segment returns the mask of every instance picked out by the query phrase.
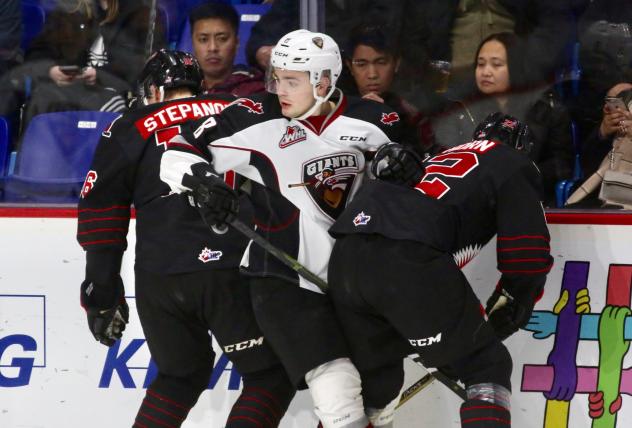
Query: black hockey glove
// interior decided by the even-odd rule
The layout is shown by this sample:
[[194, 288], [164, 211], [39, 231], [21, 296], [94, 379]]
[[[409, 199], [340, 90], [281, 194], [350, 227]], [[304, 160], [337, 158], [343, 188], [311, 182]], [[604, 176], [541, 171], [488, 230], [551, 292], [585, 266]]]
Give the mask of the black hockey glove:
[[187, 187], [192, 189], [189, 200], [192, 205], [197, 208], [207, 224], [222, 227], [229, 223], [237, 217], [239, 210], [239, 198], [237, 192], [226, 184], [222, 178], [215, 172], [209, 164], [201, 162], [191, 166], [193, 176], [186, 174], [183, 179], [182, 184]]
[[534, 307], [542, 292], [541, 288], [535, 290], [531, 288], [522, 293], [511, 293], [503, 288], [497, 288], [489, 298], [486, 305], [486, 312], [488, 315], [488, 320], [500, 340], [504, 340], [523, 327], [527, 324], [530, 318]]
[[83, 281], [80, 288], [80, 298], [81, 306], [86, 310], [88, 323], [89, 328], [97, 341], [109, 347], [113, 345], [117, 340], [121, 338], [126, 325], [129, 321], [129, 308], [125, 300], [123, 283], [119, 275], [113, 284], [96, 284], [88, 280]]
[[385, 144], [380, 147], [373, 158], [371, 170], [372, 174], [378, 179], [410, 187], [415, 186], [421, 179], [425, 172], [423, 165], [417, 154], [412, 150], [400, 144], [391, 142]]

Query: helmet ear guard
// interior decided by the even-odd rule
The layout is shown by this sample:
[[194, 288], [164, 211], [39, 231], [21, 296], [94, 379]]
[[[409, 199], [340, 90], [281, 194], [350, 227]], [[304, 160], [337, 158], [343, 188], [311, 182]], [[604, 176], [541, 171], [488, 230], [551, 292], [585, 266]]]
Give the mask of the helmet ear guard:
[[473, 140], [479, 140], [484, 139], [498, 141], [503, 143], [528, 154], [532, 151], [534, 144], [533, 136], [528, 126], [514, 117], [510, 115], [499, 112], [495, 112], [487, 116], [476, 128], [472, 136]]

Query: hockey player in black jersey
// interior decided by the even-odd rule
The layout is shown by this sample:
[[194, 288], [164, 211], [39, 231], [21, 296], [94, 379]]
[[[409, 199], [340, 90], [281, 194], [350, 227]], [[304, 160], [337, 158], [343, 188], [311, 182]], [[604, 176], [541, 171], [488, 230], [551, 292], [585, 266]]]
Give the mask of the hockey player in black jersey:
[[[254, 206], [257, 232], [326, 280], [328, 259], [334, 242], [327, 230], [358, 189], [364, 177], [365, 153], [373, 153], [384, 143], [398, 138], [399, 116], [383, 104], [346, 96], [335, 87], [342, 65], [338, 46], [328, 35], [299, 29], [282, 37], [272, 52], [272, 70], [267, 94], [237, 100], [221, 114], [194, 123], [171, 141], [161, 163], [161, 177], [176, 193], [194, 190], [193, 195], [205, 195], [201, 203], [211, 221], [220, 223], [230, 217], [234, 201], [222, 202], [224, 196], [231, 199], [212, 169], [221, 172], [232, 169], [256, 182], [251, 195]], [[255, 245], [249, 245], [242, 262], [242, 269], [251, 276], [251, 293], [257, 321], [296, 385], [307, 383], [313, 399], [316, 413], [326, 428], [365, 428], [369, 423], [363, 407], [359, 374], [349, 359], [349, 351], [330, 300], [312, 283], [302, 278]], [[383, 407], [387, 404], [378, 400], [364, 402], [369, 407]], [[208, 194], [215, 203], [208, 203]]]
[[[196, 60], [185, 52], [159, 51], [148, 60], [139, 79], [142, 104], [146, 104], [117, 118], [102, 135], [84, 185], [79, 204], [77, 239], [86, 252], [86, 279], [81, 285], [81, 304], [86, 309], [89, 327], [96, 339], [109, 347], [120, 337], [129, 317], [123, 285], [119, 272], [130, 218], [130, 204], [136, 208], [136, 237], [135, 288], [137, 310], [151, 355], [158, 369], [158, 374], [149, 387], [136, 417], [134, 427], [180, 427], [200, 395], [208, 386], [214, 361], [209, 329], [243, 378], [243, 389], [224, 426], [231, 428], [259, 426], [277, 427], [294, 394], [294, 389], [284, 369], [264, 338], [254, 318], [247, 284], [239, 273], [238, 266], [247, 241], [232, 230], [222, 234], [212, 234], [183, 195], [170, 194], [169, 189], [159, 178], [159, 163], [168, 141], [189, 121], [222, 111], [234, 97], [214, 95], [190, 98], [199, 92], [202, 77]], [[226, 174], [226, 182], [234, 184], [233, 172]], [[245, 211], [242, 219], [250, 221]]]
[[[391, 397], [397, 397], [403, 382], [402, 355], [418, 352], [425, 366], [439, 367], [465, 384], [468, 399], [461, 405], [461, 423], [464, 428], [510, 427], [511, 357], [501, 341], [526, 324], [552, 265], [548, 231], [539, 195], [539, 171], [524, 153], [530, 148], [528, 129], [511, 117], [496, 113], [479, 126], [472, 142], [445, 151], [424, 161], [422, 168], [416, 168], [415, 159], [397, 144], [387, 145], [376, 154], [372, 168], [378, 179], [364, 185], [330, 231], [337, 239], [329, 265], [330, 292], [353, 351], [354, 362], [362, 375], [364, 395], [388, 389]], [[502, 275], [496, 288], [487, 303], [488, 323], [484, 319], [479, 301], [459, 268], [469, 261], [497, 234], [497, 266]]]

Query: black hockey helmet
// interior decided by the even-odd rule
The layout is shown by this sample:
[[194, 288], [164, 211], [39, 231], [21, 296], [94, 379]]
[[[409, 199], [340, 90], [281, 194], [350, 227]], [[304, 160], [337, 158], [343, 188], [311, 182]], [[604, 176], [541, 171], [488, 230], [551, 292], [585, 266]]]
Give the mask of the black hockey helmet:
[[483, 139], [498, 141], [515, 148], [517, 150], [522, 151], [528, 154], [530, 153], [534, 145], [533, 137], [528, 126], [512, 116], [499, 112], [488, 115], [476, 128], [472, 137], [475, 141]]
[[196, 96], [200, 91], [203, 78], [202, 73], [197, 60], [190, 53], [179, 51], [162, 49], [153, 53], [147, 61], [138, 79], [138, 95], [141, 99], [148, 94], [152, 85], [165, 90], [184, 87], [190, 88]]

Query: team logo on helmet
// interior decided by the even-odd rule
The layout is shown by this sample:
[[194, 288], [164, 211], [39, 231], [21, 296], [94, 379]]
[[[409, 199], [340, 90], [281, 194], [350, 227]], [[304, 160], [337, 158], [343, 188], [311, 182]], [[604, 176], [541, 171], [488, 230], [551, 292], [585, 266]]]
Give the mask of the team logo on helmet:
[[386, 125], [390, 126], [394, 123], [399, 121], [400, 119], [399, 115], [395, 112], [392, 112], [388, 113], [382, 113], [381, 122]]
[[319, 37], [315, 37], [311, 39], [313, 40], [312, 41], [318, 48], [322, 49], [324, 44], [324, 42], [323, 38]]
[[184, 56], [183, 60], [183, 64], [186, 66], [192, 66], [193, 64], [193, 60], [192, 58], [188, 56]]
[[363, 212], [358, 213], [354, 219], [353, 218], [353, 223], [355, 227], [365, 225], [371, 220], [371, 216], [367, 215], [362, 211]]
[[303, 164], [302, 178], [303, 182], [298, 185], [305, 187], [315, 204], [328, 216], [333, 219], [337, 218], [345, 207], [356, 177], [360, 171], [360, 163], [355, 153], [339, 153], [337, 154], [313, 159]]
[[234, 104], [241, 106], [245, 108], [251, 113], [259, 114], [263, 114], [263, 110], [262, 103], [258, 102], [254, 102], [254, 101], [248, 98], [241, 98], [234, 101]]
[[85, 198], [92, 189], [94, 185], [97, 180], [98, 176], [97, 172], [93, 170], [90, 170], [87, 174], [83, 184], [82, 189], [80, 193], [80, 198]]
[[306, 140], [306, 131], [299, 126], [295, 125], [296, 126], [288, 126], [285, 133], [279, 142], [279, 148], [285, 148], [296, 143]]

